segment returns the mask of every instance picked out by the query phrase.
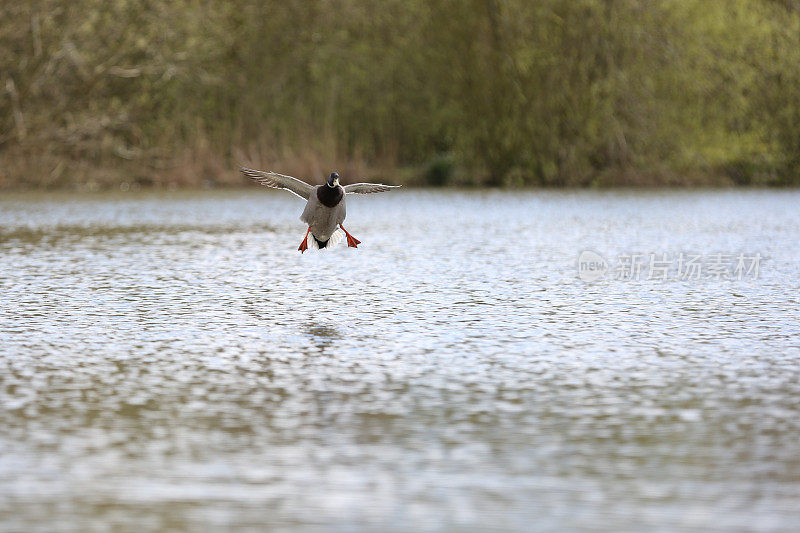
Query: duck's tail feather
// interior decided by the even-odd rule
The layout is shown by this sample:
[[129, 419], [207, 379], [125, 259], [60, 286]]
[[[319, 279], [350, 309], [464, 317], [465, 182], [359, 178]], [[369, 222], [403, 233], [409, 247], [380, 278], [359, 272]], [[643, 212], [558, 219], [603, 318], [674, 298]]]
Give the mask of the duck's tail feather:
[[307, 239], [307, 244], [310, 248], [319, 249], [317, 250], [334, 248], [338, 244], [344, 239], [344, 232], [340, 229], [337, 228], [327, 241], [322, 241], [319, 240], [309, 232]]

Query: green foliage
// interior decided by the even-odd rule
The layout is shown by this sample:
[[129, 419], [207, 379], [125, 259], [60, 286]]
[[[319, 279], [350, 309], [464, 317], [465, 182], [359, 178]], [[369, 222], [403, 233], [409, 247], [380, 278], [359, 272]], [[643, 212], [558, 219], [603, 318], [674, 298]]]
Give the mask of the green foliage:
[[236, 182], [235, 163], [244, 162], [317, 177], [335, 168], [352, 177], [365, 172], [403, 177], [411, 167], [429, 184], [461, 183], [563, 185], [691, 183], [800, 184], [800, 6], [791, 0], [418, 0], [281, 2], [254, 0], [136, 0], [6, 0], [0, 4], [0, 186], [64, 186], [86, 181], [197, 184], [209, 181]]
[[444, 186], [452, 183], [454, 172], [455, 174], [455, 161], [451, 154], [437, 154], [433, 159], [428, 162], [423, 176], [426, 184], [433, 186]]

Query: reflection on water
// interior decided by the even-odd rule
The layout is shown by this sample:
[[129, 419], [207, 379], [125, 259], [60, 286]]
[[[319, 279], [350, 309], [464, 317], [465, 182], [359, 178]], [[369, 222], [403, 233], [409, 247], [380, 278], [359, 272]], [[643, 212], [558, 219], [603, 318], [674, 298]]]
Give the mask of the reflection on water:
[[[102, 196], [13, 196], [0, 203], [0, 530], [184, 529], [330, 526], [335, 529], [604, 529], [792, 530], [800, 520], [800, 301], [800, 217], [798, 192], [735, 191], [690, 193], [406, 192], [351, 200], [347, 228], [365, 244], [358, 248], [299, 254], [301, 202], [291, 197], [259, 190], [245, 193]], [[765, 259], [759, 280], [676, 282], [578, 281], [574, 260], [584, 248], [604, 253], [759, 252]]]

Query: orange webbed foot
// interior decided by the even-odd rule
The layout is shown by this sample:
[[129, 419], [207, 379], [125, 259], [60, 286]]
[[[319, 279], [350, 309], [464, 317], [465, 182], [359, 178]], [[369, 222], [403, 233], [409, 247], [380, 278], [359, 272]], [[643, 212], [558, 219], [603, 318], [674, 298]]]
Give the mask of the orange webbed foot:
[[304, 237], [304, 238], [298, 248], [298, 251], [302, 252], [301, 253], [301, 254], [305, 252], [308, 248], [307, 239], [308, 241], [308, 235], [310, 231], [310, 227], [309, 227]]
[[349, 247], [357, 248], [358, 244], [362, 242], [357, 239], [347, 232], [347, 231], [340, 223], [340, 227], [344, 232], [346, 236], [348, 248]]

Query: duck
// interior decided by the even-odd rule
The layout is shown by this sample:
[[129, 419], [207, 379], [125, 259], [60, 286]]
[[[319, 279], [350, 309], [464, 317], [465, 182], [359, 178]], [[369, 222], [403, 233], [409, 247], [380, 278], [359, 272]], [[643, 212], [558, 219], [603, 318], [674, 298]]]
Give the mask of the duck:
[[302, 199], [306, 199], [306, 205], [299, 219], [308, 226], [304, 237], [298, 249], [303, 254], [309, 247], [309, 242], [318, 249], [331, 248], [342, 240], [342, 231], [349, 247], [357, 248], [361, 242], [349, 233], [342, 224], [346, 217], [346, 194], [369, 194], [382, 192], [401, 187], [397, 185], [387, 185], [375, 183], [357, 183], [341, 186], [338, 172], [331, 172], [325, 184], [314, 186], [302, 180], [290, 176], [269, 171], [261, 171], [240, 166], [240, 170], [243, 175], [264, 186], [286, 190]]

